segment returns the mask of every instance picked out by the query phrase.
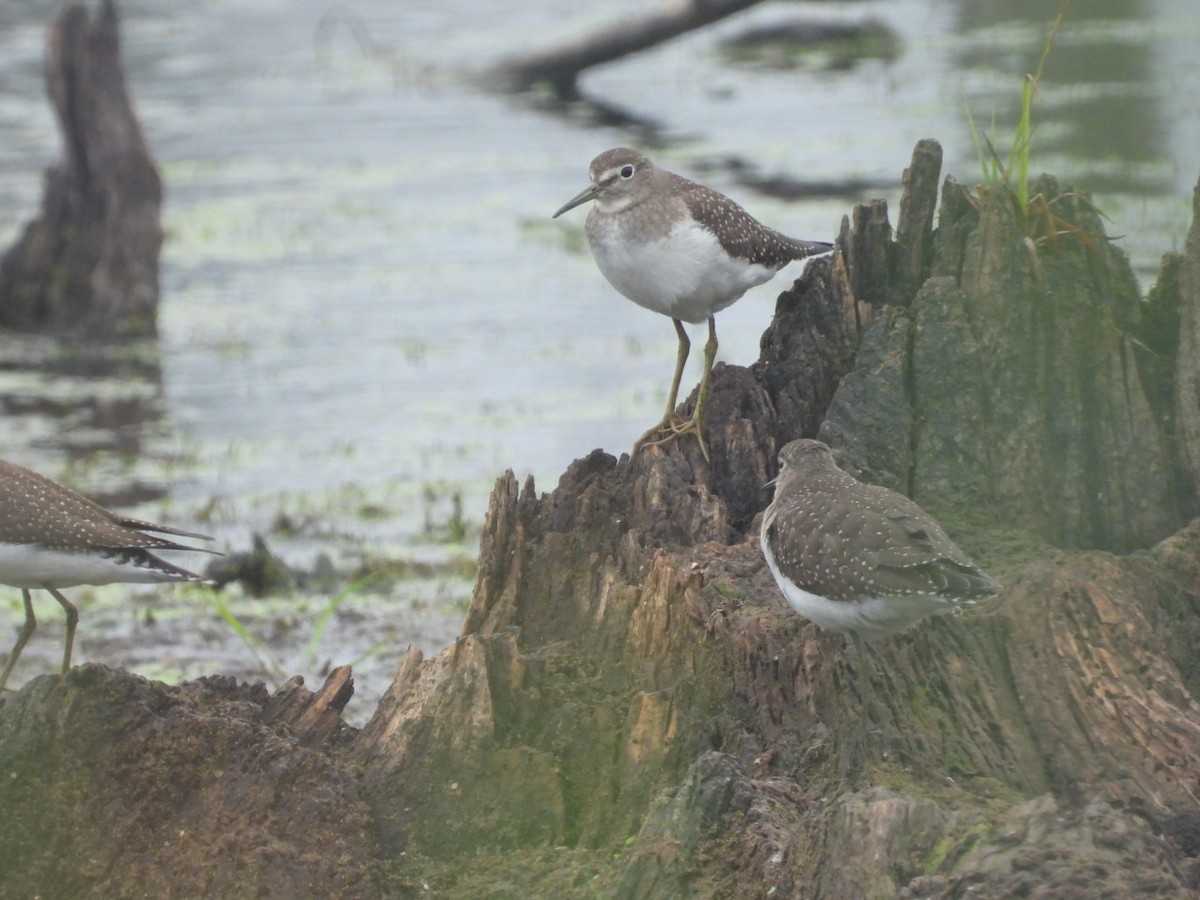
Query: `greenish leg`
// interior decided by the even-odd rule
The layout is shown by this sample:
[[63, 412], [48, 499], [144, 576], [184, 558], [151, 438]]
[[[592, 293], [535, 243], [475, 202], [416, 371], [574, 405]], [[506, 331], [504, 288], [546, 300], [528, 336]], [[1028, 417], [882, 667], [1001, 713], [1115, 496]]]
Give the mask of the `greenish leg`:
[[702, 434], [703, 409], [707, 401], [710, 373], [715, 360], [718, 344], [715, 331], [715, 320], [713, 316], [708, 316], [709, 337], [704, 349], [704, 365], [695, 412], [690, 420], [680, 421], [675, 411], [679, 389], [684, 367], [690, 351], [690, 341], [680, 319], [672, 319], [680, 340], [674, 376], [666, 410], [662, 422], [644, 434], [634, 445], [634, 454], [644, 445], [661, 445], [686, 434], [695, 434], [705, 459], [709, 461], [709, 453]]
[[66, 615], [67, 632], [62, 667], [62, 674], [66, 675], [69, 670], [73, 647], [73, 642], [78, 619], [78, 611], [76, 607], [54, 588], [48, 585], [42, 586], [53, 595], [63, 608]]
[[30, 592], [26, 589], [22, 589], [23, 600], [26, 617], [18, 638], [0, 675], [0, 690], [3, 690], [16, 662], [29, 639], [37, 627], [36, 619], [33, 611]]
[[718, 347], [718, 342], [715, 330], [715, 320], [714, 316], [708, 316], [708, 323], [709, 337], [704, 349], [704, 365], [699, 390], [695, 412], [690, 425], [696, 435], [705, 458], [709, 460], [709, 453], [702, 434], [703, 416], [709, 394], [711, 373]]
[[662, 423], [662, 428], [675, 430], [676, 425], [675, 420], [676, 416], [675, 411], [679, 389], [685, 365], [690, 352], [690, 340], [680, 319], [672, 319], [678, 338], [677, 359], [672, 383]]

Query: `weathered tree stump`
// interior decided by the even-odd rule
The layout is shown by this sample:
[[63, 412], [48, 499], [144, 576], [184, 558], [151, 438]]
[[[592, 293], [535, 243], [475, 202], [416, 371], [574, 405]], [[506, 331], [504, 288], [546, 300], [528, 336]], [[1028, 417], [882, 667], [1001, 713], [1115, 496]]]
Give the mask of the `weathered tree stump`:
[[[129, 696], [204, 698], [213, 682], [167, 689], [89, 668], [35, 682], [0, 708], [0, 832], [22, 835], [0, 847], [0, 895], [73, 887], [95, 859], [144, 873], [165, 852], [157, 843], [112, 841], [75, 826], [85, 797], [135, 796], [135, 819], [161, 841], [185, 825], [190, 848], [221, 860], [158, 873], [152, 886], [179, 893], [238, 864], [251, 885], [301, 872], [319, 889], [362, 896], [509, 897], [1061, 897], [1200, 896], [1200, 706], [1194, 700], [1200, 642], [1200, 522], [1186, 522], [1194, 493], [1156, 510], [1138, 491], [1164, 498], [1164, 484], [1193, 486], [1194, 362], [1168, 333], [1194, 327], [1200, 253], [1200, 207], [1184, 259], [1169, 259], [1151, 301], [1140, 306], [1095, 217], [1070, 197], [1061, 209], [1091, 243], [1040, 246], [1035, 260], [997, 188], [977, 206], [948, 181], [936, 231], [929, 228], [940, 174], [937, 147], [922, 143], [909, 171], [896, 241], [880, 204], [853, 215], [833, 257], [814, 261], [780, 301], [753, 368], [717, 367], [709, 411], [711, 465], [689, 439], [617, 459], [598, 450], [572, 464], [549, 495], [507, 472], [491, 497], [473, 600], [457, 643], [428, 660], [412, 649], [371, 721], [358, 733], [337, 727], [335, 702], [292, 717], [318, 744], [276, 730], [266, 712], [296, 703], [241, 688], [236, 741], [207, 722], [170, 728], [170, 743], [145, 741]], [[1007, 584], [997, 604], [973, 614], [931, 621], [879, 647], [865, 698], [840, 637], [822, 632], [786, 607], [763, 562], [756, 535], [779, 445], [822, 430], [850, 463], [936, 504], [951, 535]], [[267, 828], [277, 857], [229, 840], [221, 823]], [[21, 747], [71, 742], [73, 767], [48, 768]], [[278, 810], [319, 804], [309, 816], [262, 817], [267, 792]], [[207, 828], [173, 799], [205, 795]], [[1148, 547], [1124, 557], [1074, 544]], [[240, 773], [233, 785], [210, 777], [213, 769]], [[367, 856], [378, 865], [373, 883], [361, 875]], [[336, 810], [343, 842], [326, 837]], [[309, 823], [307, 843], [289, 824]], [[271, 790], [241, 794], [242, 781]]]
[[1178, 465], [1190, 488], [1191, 496], [1200, 496], [1200, 224], [1200, 184], [1193, 196], [1193, 225], [1189, 232], [1183, 257], [1171, 254], [1164, 257], [1163, 273], [1147, 307], [1141, 332], [1145, 350], [1137, 359], [1148, 372], [1145, 382], [1162, 387], [1150, 395], [1163, 428], [1177, 440]]
[[47, 85], [64, 138], [64, 160], [47, 170], [40, 215], [26, 227], [21, 239], [0, 258], [0, 327], [26, 331], [66, 332], [92, 336], [155, 334], [158, 296], [158, 260], [163, 237], [160, 221], [162, 185], [127, 95], [120, 61], [117, 11], [113, 0], [103, 0], [94, 21], [81, 4], [67, 7], [51, 30], [47, 60]]
[[303, 897], [370, 896], [374, 844], [370, 815], [353, 776], [330, 761], [329, 748], [347, 740], [349, 731], [337, 715], [347, 698], [348, 670], [337, 670], [316, 696], [291, 683], [271, 698], [262, 685], [240, 685], [232, 678], [214, 677], [172, 687], [87, 664], [61, 677], [43, 676], [1, 702], [0, 729], [0, 895], [7, 897], [202, 897]]
[[[1072, 190], [1044, 177], [1037, 187], [1069, 233], [1037, 243], [1025, 236], [1011, 192], [990, 189], [975, 209], [963, 188], [947, 180], [931, 276], [903, 306], [892, 306], [864, 338], [859, 366], [842, 384], [822, 426], [821, 437], [844, 448], [843, 461], [873, 480], [907, 492], [924, 504], [981, 502], [1002, 518], [1062, 546], [1128, 550], [1145, 547], [1175, 531], [1200, 511], [1195, 482], [1180, 465], [1170, 347], [1152, 320], [1161, 313], [1141, 301], [1125, 256], [1108, 242], [1095, 211]], [[1200, 420], [1200, 404], [1177, 418], [1184, 423]], [[1177, 344], [1179, 296], [1159, 303], [1174, 309]], [[1179, 365], [1197, 367], [1181, 355]]]

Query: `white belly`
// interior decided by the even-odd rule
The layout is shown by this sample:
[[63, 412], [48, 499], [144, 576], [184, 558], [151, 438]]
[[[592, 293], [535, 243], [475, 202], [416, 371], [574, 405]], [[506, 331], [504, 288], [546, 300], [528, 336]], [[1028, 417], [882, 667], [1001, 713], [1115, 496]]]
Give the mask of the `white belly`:
[[834, 601], [807, 591], [787, 580], [780, 571], [764, 533], [760, 538], [761, 547], [769, 569], [789, 605], [797, 612], [824, 629], [845, 635], [856, 634], [867, 642], [877, 641], [906, 630], [928, 616], [947, 613], [955, 607], [949, 600], [927, 595], [867, 597], [854, 601]]
[[749, 289], [772, 278], [778, 270], [729, 257], [712, 233], [690, 224], [675, 226], [664, 240], [626, 240], [619, 229], [604, 229], [589, 241], [597, 265], [607, 280], [624, 296], [647, 309], [691, 323], [702, 323], [709, 316], [731, 305]]
[[114, 583], [153, 583], [183, 580], [175, 576], [157, 570], [119, 562], [117, 558], [106, 558], [89, 554], [55, 551], [29, 545], [16, 545], [0, 544], [0, 583], [19, 588], [40, 589], [47, 585], [57, 588], [66, 588], [84, 584], [99, 585]]

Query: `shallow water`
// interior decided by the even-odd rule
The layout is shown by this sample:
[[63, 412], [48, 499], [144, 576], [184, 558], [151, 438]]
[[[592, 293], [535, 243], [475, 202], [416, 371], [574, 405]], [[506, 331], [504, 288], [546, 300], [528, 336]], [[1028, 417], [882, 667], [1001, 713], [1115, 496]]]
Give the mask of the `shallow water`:
[[[456, 75], [529, 45], [569, 37], [642, 6], [631, 1], [572, 10], [544, 0], [512, 6], [461, 0], [428, 5], [361, 2], [346, 7], [372, 41], [365, 49], [346, 27], [322, 28], [328, 2], [166, 4], [124, 2], [124, 50], [132, 92], [167, 186], [159, 341], [136, 376], [127, 364], [99, 380], [54, 363], [63, 349], [9, 336], [2, 341], [0, 454], [151, 517], [209, 530], [224, 550], [245, 550], [257, 531], [296, 565], [309, 569], [323, 551], [345, 572], [380, 558], [443, 561], [470, 557], [494, 478], [508, 467], [550, 489], [567, 463], [596, 447], [622, 453], [660, 412], [675, 352], [670, 323], [621, 299], [598, 275], [580, 240], [585, 209], [551, 222], [548, 215], [583, 186], [590, 157], [635, 136], [540, 112], [469, 87]], [[973, 184], [980, 171], [963, 106], [1006, 147], [1024, 73], [1036, 68], [1048, 25], [1045, 3], [879, 1], [850, 4], [763, 5], [729, 22], [586, 75], [583, 90], [658, 121], [671, 140], [657, 160], [731, 194], [768, 223], [800, 238], [831, 239], [855, 199], [898, 198], [899, 176], [917, 139], [936, 136], [947, 150], [944, 171]], [[1034, 165], [1091, 190], [1148, 288], [1162, 252], [1183, 246], [1200, 159], [1199, 7], [1184, 0], [1100, 1], [1073, 7], [1050, 58], [1035, 109]], [[455, 635], [470, 585], [457, 563], [443, 575], [401, 581], [345, 599], [312, 648], [313, 625], [334, 590], [269, 603], [227, 598], [285, 674], [358, 659], [359, 714], [380, 694], [409, 642], [432, 653]], [[217, 670], [253, 676], [260, 663], [194, 593], [118, 588], [87, 592], [76, 656], [181, 677]], [[40, 76], [44, 30], [60, 4], [29, 0], [0, 5], [0, 243], [9, 244], [38, 203], [42, 170], [58, 150]], [[882, 21], [902, 37], [897, 59], [786, 71], [731, 65], [719, 54], [719, 40], [752, 24], [799, 18]], [[721, 360], [750, 364], [778, 293], [801, 270], [798, 265], [720, 315]], [[747, 160], [758, 174], [881, 187], [790, 204], [752, 193], [721, 160]], [[51, 602], [14, 682], [54, 668], [62, 627]], [[15, 629], [21, 614], [18, 592], [0, 592], [0, 623]], [[456, 499], [473, 532], [451, 536]]]

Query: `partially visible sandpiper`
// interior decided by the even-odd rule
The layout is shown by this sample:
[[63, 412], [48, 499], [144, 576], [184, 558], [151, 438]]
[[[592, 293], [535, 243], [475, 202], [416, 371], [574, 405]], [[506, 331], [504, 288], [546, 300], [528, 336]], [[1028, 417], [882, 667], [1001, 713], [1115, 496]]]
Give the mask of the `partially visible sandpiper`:
[[47, 590], [65, 610], [67, 626], [62, 673], [69, 671], [78, 609], [60, 593], [59, 588], [116, 583], [204, 582], [201, 576], [156, 557], [151, 550], [183, 550], [214, 552], [145, 533], [152, 532], [208, 541], [211, 537], [121, 516], [107, 510], [70, 489], [24, 467], [0, 460], [0, 583], [22, 589], [25, 621], [0, 676], [0, 690], [4, 689], [13, 668], [37, 625], [30, 590]]

